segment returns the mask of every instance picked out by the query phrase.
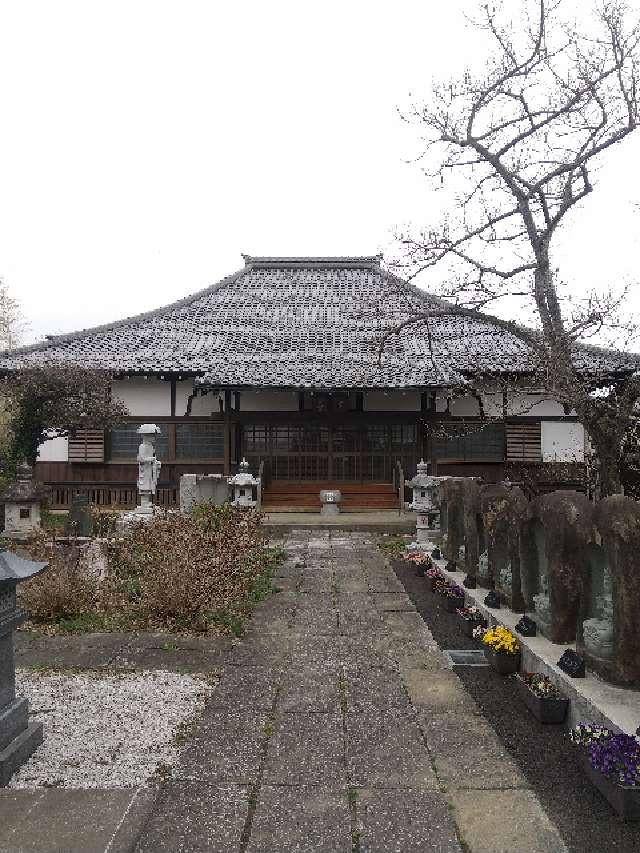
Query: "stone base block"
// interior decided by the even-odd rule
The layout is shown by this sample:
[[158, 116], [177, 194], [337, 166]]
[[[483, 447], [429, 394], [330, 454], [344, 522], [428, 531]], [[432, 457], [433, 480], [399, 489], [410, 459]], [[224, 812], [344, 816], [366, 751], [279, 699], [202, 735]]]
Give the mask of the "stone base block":
[[0, 754], [0, 787], [6, 787], [14, 773], [25, 763], [43, 741], [43, 727], [41, 722], [35, 722], [28, 725], [27, 729], [17, 736]]
[[28, 702], [26, 698], [23, 697], [16, 699], [7, 706], [0, 710], [0, 750], [4, 750], [19, 734], [27, 728], [28, 724]]

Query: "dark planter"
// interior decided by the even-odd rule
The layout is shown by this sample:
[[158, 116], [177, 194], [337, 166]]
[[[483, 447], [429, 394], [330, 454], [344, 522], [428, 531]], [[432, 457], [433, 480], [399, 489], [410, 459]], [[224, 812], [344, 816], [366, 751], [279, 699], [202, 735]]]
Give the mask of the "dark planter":
[[585, 773], [589, 779], [605, 798], [623, 821], [630, 822], [640, 821], [640, 786], [621, 786], [590, 766], [588, 753], [584, 753], [583, 762]]
[[465, 601], [464, 597], [456, 597], [446, 596], [445, 600], [446, 610], [451, 613], [455, 613], [457, 609], [464, 607]]
[[424, 564], [418, 564], [416, 567], [416, 575], [419, 577], [424, 577], [425, 573], [425, 569]]
[[541, 698], [536, 696], [522, 680], [518, 677], [517, 686], [520, 697], [529, 710], [536, 718], [540, 722], [544, 724], [559, 724], [564, 721], [567, 711], [569, 700], [565, 698], [556, 699], [552, 698]]
[[462, 629], [463, 634], [468, 637], [473, 637], [473, 630], [478, 626], [483, 624], [483, 622], [478, 620], [471, 620], [465, 619], [461, 617]]
[[516, 673], [519, 669], [520, 663], [520, 653], [516, 654], [509, 654], [502, 652], [498, 653], [491, 649], [485, 646], [484, 651], [486, 659], [496, 672], [502, 675], [508, 675]]

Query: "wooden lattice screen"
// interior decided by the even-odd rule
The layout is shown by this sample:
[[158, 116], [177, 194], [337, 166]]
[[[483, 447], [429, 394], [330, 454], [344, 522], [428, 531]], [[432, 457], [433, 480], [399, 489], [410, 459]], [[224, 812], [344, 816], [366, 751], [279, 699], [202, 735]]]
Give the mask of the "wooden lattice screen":
[[103, 430], [91, 429], [79, 429], [73, 436], [69, 438], [68, 455], [69, 462], [74, 463], [102, 463], [105, 459], [105, 438]]
[[506, 425], [506, 461], [517, 461], [540, 462], [542, 457], [541, 442], [541, 425], [538, 421], [533, 423], [511, 423]]

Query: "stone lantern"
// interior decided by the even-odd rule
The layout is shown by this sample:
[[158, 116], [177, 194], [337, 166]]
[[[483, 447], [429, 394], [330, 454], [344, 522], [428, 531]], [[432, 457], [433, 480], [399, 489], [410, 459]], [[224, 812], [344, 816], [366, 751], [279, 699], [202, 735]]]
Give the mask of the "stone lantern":
[[417, 543], [424, 544], [433, 541], [440, 532], [440, 511], [439, 486], [447, 477], [436, 477], [429, 474], [429, 464], [422, 460], [418, 463], [416, 476], [404, 483], [413, 490], [413, 499], [409, 508], [417, 512]]
[[41, 525], [41, 502], [47, 495], [47, 490], [40, 484], [32, 482], [32, 469], [26, 462], [18, 466], [17, 473], [17, 482], [7, 489], [0, 497], [5, 506], [5, 522], [4, 537], [19, 540], [27, 540]]
[[28, 723], [28, 702], [26, 698], [15, 696], [15, 671], [13, 641], [14, 628], [24, 620], [24, 614], [16, 608], [16, 587], [18, 583], [39, 573], [47, 567], [47, 563], [26, 560], [10, 552], [2, 552], [0, 556], [0, 787], [4, 787], [19, 767], [24, 764], [43, 740], [42, 722]]
[[234, 506], [246, 508], [255, 508], [257, 505], [257, 500], [254, 496], [254, 490], [260, 483], [260, 478], [253, 477], [249, 469], [249, 463], [243, 459], [236, 474], [228, 479], [228, 483], [232, 490], [231, 501]]

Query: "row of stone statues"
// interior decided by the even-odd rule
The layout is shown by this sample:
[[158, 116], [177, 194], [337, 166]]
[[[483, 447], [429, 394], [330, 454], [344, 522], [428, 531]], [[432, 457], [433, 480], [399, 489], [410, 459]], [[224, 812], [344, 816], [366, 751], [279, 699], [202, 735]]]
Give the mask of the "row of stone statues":
[[414, 491], [414, 509], [436, 520], [430, 530], [440, 529], [436, 539], [451, 570], [466, 571], [465, 585], [495, 590], [504, 606], [533, 616], [540, 634], [557, 644], [574, 643], [590, 667], [609, 680], [623, 684], [640, 685], [640, 503], [619, 494], [594, 503], [575, 491], [556, 491], [528, 501], [521, 489], [509, 483], [483, 485], [475, 478], [431, 478], [433, 482], [426, 485], [425, 472], [418, 472], [417, 479], [421, 477], [427, 501]]

